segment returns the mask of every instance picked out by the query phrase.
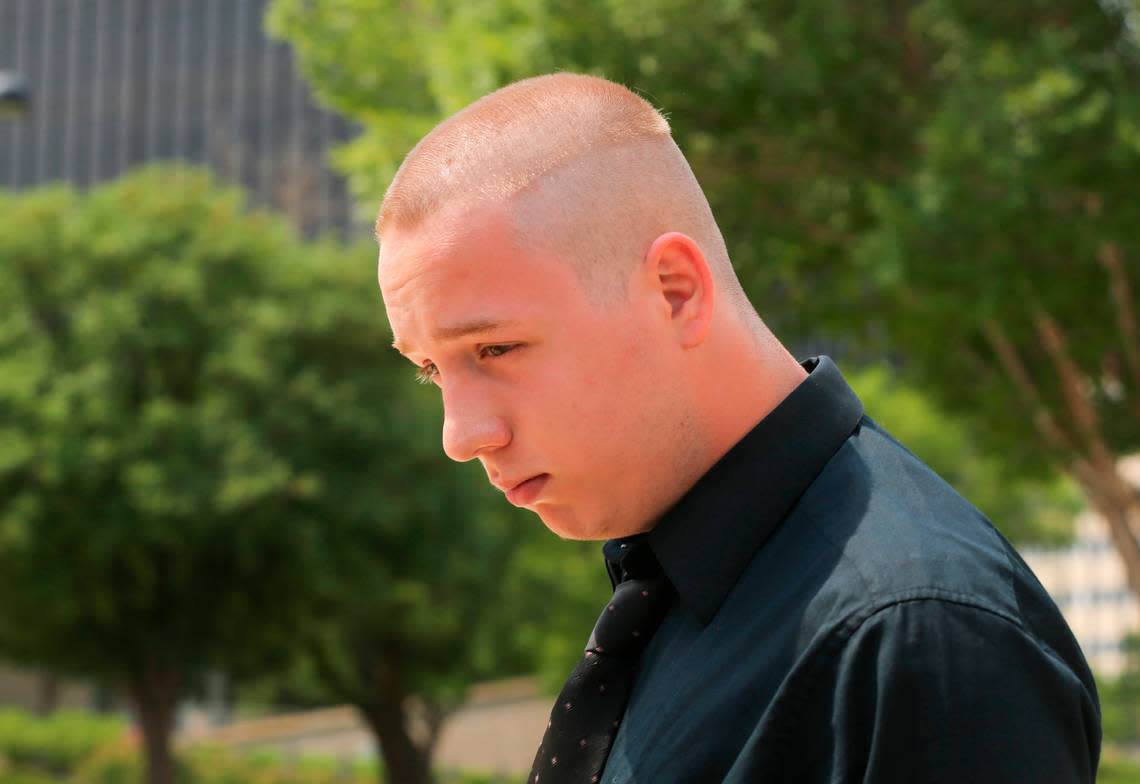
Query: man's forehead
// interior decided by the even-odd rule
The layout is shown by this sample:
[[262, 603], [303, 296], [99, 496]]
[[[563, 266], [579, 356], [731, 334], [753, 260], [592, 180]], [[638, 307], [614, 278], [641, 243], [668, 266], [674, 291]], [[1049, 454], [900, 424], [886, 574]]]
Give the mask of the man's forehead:
[[[553, 296], [548, 291], [561, 270], [553, 270], [516, 245], [504, 210], [471, 209], [413, 227], [395, 229], [382, 240], [378, 269], [378, 279], [393, 332], [393, 345], [405, 354], [463, 338], [497, 332], [533, 318], [538, 298]], [[565, 292], [564, 282], [558, 292]]]
[[381, 241], [378, 262], [378, 281], [384, 294], [400, 289], [410, 278], [430, 270], [434, 262], [442, 261], [453, 242], [453, 232], [442, 229], [430, 232], [422, 228], [391, 230]]
[[512, 225], [503, 206], [484, 203], [464, 203], [452, 205], [409, 227], [396, 226], [387, 230], [381, 239], [378, 263], [378, 279], [382, 290], [386, 291], [404, 286], [408, 278], [428, 273], [435, 267], [456, 260], [457, 250], [470, 249], [472, 263], [479, 251], [493, 244], [504, 245], [511, 242]]

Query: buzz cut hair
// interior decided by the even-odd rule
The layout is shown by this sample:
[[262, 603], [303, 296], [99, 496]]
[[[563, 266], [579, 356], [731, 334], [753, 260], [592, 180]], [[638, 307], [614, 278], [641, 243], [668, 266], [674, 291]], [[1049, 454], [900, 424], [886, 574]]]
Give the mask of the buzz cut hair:
[[439, 211], [488, 203], [511, 204], [512, 219], [519, 244], [572, 262], [587, 290], [605, 301], [624, 292], [631, 271], [656, 237], [673, 230], [688, 235], [702, 248], [721, 293], [740, 310], [753, 312], [732, 267], [724, 241], [703, 192], [661, 112], [630, 89], [604, 78], [563, 72], [524, 79], [492, 92], [440, 123], [409, 152], [386, 192], [376, 223], [376, 236], [383, 247], [383, 233], [389, 229], [412, 230]]
[[598, 77], [568, 73], [557, 73], [520, 80], [489, 94], [440, 123], [410, 151], [394, 177], [383, 199], [375, 227], [378, 239], [389, 226], [413, 228], [442, 207], [457, 201], [505, 200], [528, 188], [538, 179], [586, 152], [639, 141], [672, 139], [667, 119], [650, 103], [622, 85]]

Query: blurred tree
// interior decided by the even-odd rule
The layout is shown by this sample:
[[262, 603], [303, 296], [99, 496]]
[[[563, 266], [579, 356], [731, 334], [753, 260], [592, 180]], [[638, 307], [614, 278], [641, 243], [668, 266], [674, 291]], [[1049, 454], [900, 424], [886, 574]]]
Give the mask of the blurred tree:
[[1116, 459], [1140, 447], [1140, 335], [1134, 289], [1140, 245], [1134, 190], [1140, 171], [1140, 112], [1136, 2], [1029, 2], [1001, 8], [974, 0], [840, 4], [825, 1], [703, 4], [633, 0], [493, 0], [386, 3], [351, 0], [274, 0], [269, 27], [292, 43], [322, 99], [362, 122], [365, 132], [339, 155], [361, 198], [376, 201], [405, 151], [436, 120], [511, 79], [562, 68], [597, 73], [627, 84], [670, 111], [676, 136], [708, 193], [745, 286], [768, 323], [793, 346], [828, 336], [868, 356], [890, 355], [941, 407], [965, 418], [1001, 480], [1013, 484], [1064, 469], [1110, 522], [1133, 588], [1140, 591], [1140, 503], [1117, 471]]
[[983, 447], [1023, 466], [1064, 466], [1106, 520], [1134, 591], [1140, 592], [1140, 499], [1117, 467], [1121, 457], [1140, 449], [1140, 327], [1135, 286], [1140, 269], [1140, 238], [1136, 186], [1140, 179], [1140, 52], [1135, 36], [1138, 16], [1125, 17], [1126, 4], [1066, 2], [1014, 4], [998, 8], [972, 0], [929, 4], [928, 34], [939, 57], [931, 65], [942, 86], [940, 102], [921, 127], [923, 155], [906, 177], [871, 190], [876, 229], [863, 234], [853, 253], [854, 266], [879, 286], [889, 346], [905, 355], [911, 375], [944, 406], [969, 418]]
[[[148, 171], [80, 196], [61, 188], [0, 197], [0, 649], [18, 660], [122, 684], [139, 718], [152, 784], [171, 781], [169, 742], [179, 697], [206, 667], [242, 675], [284, 666], [299, 653], [313, 654], [333, 687], [361, 709], [378, 736], [392, 781], [426, 782], [432, 727], [469, 678], [509, 659], [513, 638], [487, 632], [498, 611], [499, 570], [521, 535], [507, 531], [507, 517], [486, 515], [473, 471], [442, 470], [435, 397], [411, 384], [412, 370], [391, 350], [374, 279], [374, 250], [300, 244], [279, 221], [246, 212], [240, 196], [184, 171]], [[417, 736], [414, 705], [423, 706], [428, 730]]]
[[19, 660], [116, 682], [124, 688], [141, 724], [151, 783], [171, 781], [169, 744], [178, 698], [194, 675], [209, 663], [254, 664], [264, 652], [287, 646], [303, 594], [296, 578], [316, 569], [308, 525], [298, 525], [292, 499], [304, 489], [290, 468], [256, 433], [254, 414], [271, 403], [278, 380], [261, 362], [265, 346], [289, 316], [266, 289], [274, 269], [292, 251], [282, 228], [262, 216], [244, 217], [235, 194], [213, 194], [200, 176], [179, 181], [150, 172], [81, 197], [63, 188], [2, 197], [0, 204], [0, 585], [0, 648]]

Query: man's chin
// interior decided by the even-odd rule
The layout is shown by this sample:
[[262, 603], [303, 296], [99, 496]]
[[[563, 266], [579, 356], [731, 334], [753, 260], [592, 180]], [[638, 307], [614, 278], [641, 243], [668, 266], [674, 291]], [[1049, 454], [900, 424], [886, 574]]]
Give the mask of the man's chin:
[[590, 519], [567, 508], [552, 504], [537, 504], [532, 510], [540, 517], [545, 526], [561, 539], [575, 541], [601, 541], [628, 536], [647, 530], [652, 526], [628, 524], [623, 524], [622, 521], [610, 518], [598, 518]]
[[587, 541], [604, 540], [610, 538], [606, 532], [606, 527], [596, 522], [586, 521], [566, 507], [554, 504], [541, 503], [534, 506], [531, 510], [537, 514], [547, 528], [561, 539], [576, 541]]

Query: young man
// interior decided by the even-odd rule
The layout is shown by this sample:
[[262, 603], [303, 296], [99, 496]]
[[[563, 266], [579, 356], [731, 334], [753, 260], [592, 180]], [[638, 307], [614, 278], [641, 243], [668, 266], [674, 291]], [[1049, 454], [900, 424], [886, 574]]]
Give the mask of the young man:
[[603, 540], [615, 593], [557, 703], [530, 776], [531, 781], [633, 782], [1092, 782], [1100, 748], [1099, 712], [1093, 679], [1057, 609], [1020, 559], [983, 516], [873, 423], [827, 357], [797, 363], [771, 333], [743, 294], [705, 197], [658, 111], [623, 87], [594, 77], [558, 74], [522, 81], [485, 97], [437, 126], [407, 157], [385, 197], [377, 223], [380, 285], [397, 347], [443, 395], [443, 449], [455, 460], [479, 459], [493, 484], [562, 537]]

